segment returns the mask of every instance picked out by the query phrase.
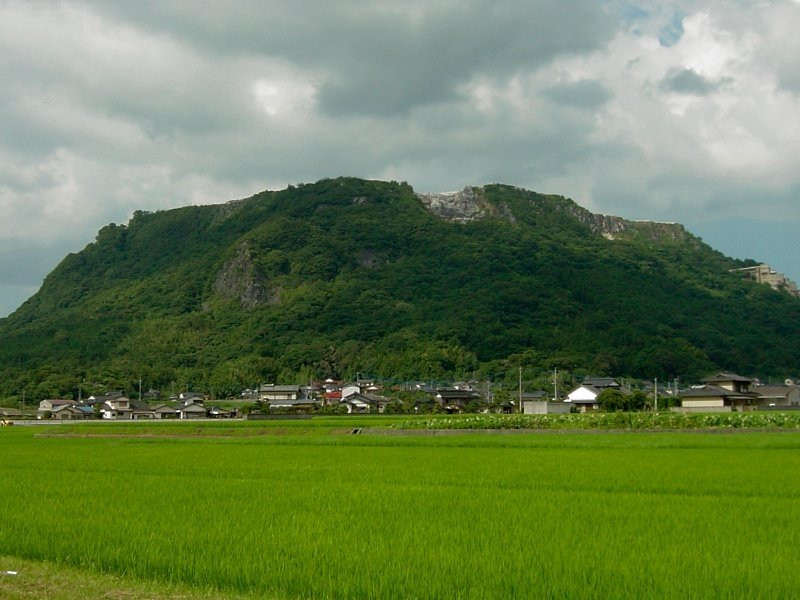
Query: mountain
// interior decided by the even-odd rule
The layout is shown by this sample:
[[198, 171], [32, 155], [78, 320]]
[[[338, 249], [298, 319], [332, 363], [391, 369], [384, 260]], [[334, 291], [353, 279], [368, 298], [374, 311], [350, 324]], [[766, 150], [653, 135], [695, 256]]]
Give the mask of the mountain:
[[636, 222], [591, 213], [570, 200], [503, 185], [490, 185], [447, 194], [418, 194], [405, 183], [340, 178], [260, 193], [250, 198], [225, 204], [136, 213], [127, 225], [109, 224], [83, 251], [68, 255], [46, 279], [40, 290], [0, 324], [0, 395], [12, 395], [24, 387], [30, 396], [75, 395], [79, 384], [129, 388], [141, 377], [147, 387], [189, 386], [227, 394], [262, 381], [300, 381], [312, 376], [353, 376], [358, 372], [377, 377], [411, 379], [470, 376], [514, 379], [521, 364], [531, 379], [552, 369], [687, 381], [719, 367], [754, 376], [786, 376], [800, 369], [800, 299], [739, 278], [728, 270], [756, 263], [725, 258], [677, 224]]

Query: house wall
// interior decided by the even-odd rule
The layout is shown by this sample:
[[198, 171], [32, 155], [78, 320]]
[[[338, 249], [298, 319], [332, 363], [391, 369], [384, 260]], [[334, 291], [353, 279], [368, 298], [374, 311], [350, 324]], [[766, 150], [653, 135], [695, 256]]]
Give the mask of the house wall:
[[732, 407], [728, 406], [710, 407], [686, 406], [679, 407], [672, 407], [669, 409], [673, 412], [684, 413], [695, 413], [718, 412], [732, 412]]
[[688, 399], [682, 399], [682, 407], [687, 408], [707, 409], [710, 408], [724, 408], [724, 400], [721, 398], [708, 398]]
[[587, 401], [591, 401], [595, 400], [598, 394], [584, 387], [581, 387], [569, 393], [568, 396], [569, 401], [579, 401], [583, 400]]

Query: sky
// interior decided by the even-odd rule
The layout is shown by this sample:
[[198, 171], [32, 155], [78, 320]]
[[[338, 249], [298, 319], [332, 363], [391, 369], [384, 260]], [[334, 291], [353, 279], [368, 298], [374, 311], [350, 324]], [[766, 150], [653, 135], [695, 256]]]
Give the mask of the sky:
[[9, 314], [37, 290], [44, 278], [67, 253], [82, 250], [105, 223], [126, 223], [133, 212], [229, 201], [270, 189], [342, 175], [409, 182], [418, 192], [445, 191], [496, 182], [567, 196], [593, 211], [631, 219], [679, 222], [727, 255], [764, 261], [796, 281], [800, 275], [800, 0], [509, 0], [231, 1], [0, 0], [0, 317]]

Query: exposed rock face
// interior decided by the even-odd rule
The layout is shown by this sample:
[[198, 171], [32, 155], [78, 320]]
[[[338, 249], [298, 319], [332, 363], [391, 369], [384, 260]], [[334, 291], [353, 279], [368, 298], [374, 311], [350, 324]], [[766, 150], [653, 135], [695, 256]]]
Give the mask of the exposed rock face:
[[467, 222], [482, 219], [487, 215], [486, 204], [482, 194], [477, 193], [475, 189], [468, 186], [460, 191], [437, 193], [418, 193], [418, 197], [428, 210], [445, 220], [453, 222]]
[[[610, 240], [621, 239], [641, 239], [659, 242], [668, 241], [701, 241], [688, 233], [681, 224], [625, 220], [620, 217], [593, 213], [570, 200], [562, 198], [554, 208], [551, 204], [549, 210], [563, 211], [588, 227], [591, 232]], [[467, 186], [461, 191], [438, 193], [418, 193], [417, 196], [426, 208], [446, 221], [463, 223], [492, 217], [500, 218], [512, 223], [517, 222], [511, 210], [505, 204], [495, 205], [486, 200], [484, 190]]]
[[663, 223], [644, 221], [631, 221], [615, 216], [593, 213], [576, 205], [574, 216], [581, 222], [588, 226], [591, 231], [604, 237], [609, 240], [638, 238], [656, 241], [686, 241], [692, 237], [681, 224], [673, 223]]
[[458, 222], [462, 223], [484, 219], [490, 217], [498, 217], [512, 223], [516, 220], [507, 205], [495, 206], [487, 202], [482, 189], [466, 186], [463, 190], [450, 192], [436, 193], [418, 193], [417, 196], [426, 208], [444, 220], [451, 222]]
[[223, 266], [218, 274], [214, 284], [214, 291], [220, 296], [239, 300], [243, 308], [253, 308], [266, 302], [275, 303], [279, 301], [279, 292], [269, 289], [266, 282], [259, 272], [252, 258], [248, 242], [243, 242], [238, 248], [235, 256]]

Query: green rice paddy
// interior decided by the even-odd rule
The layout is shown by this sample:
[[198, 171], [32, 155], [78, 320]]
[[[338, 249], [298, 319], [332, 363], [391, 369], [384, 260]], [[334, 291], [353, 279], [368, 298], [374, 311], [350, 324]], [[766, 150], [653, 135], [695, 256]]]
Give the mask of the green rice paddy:
[[0, 556], [45, 563], [154, 585], [181, 586], [227, 595], [278, 598], [697, 598], [794, 597], [800, 587], [800, 433], [552, 433], [437, 435], [343, 435], [357, 420], [332, 420], [327, 424], [315, 421], [259, 424], [89, 425], [0, 429]]

